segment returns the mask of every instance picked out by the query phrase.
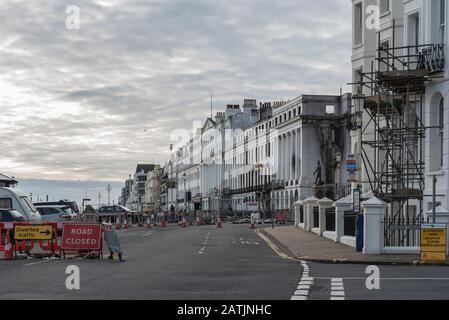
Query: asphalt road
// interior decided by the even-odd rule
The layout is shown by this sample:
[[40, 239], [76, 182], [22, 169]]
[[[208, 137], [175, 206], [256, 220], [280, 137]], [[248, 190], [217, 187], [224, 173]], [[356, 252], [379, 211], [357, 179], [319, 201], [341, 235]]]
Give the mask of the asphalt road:
[[[246, 225], [225, 224], [221, 230], [211, 226], [181, 228], [172, 226], [165, 229], [155, 228], [149, 229], [135, 228], [119, 231], [125, 263], [104, 259], [99, 261], [86, 259], [60, 260], [41, 260], [35, 259], [7, 261], [0, 261], [0, 300], [11, 299], [115, 299], [190, 300], [278, 300], [381, 299], [385, 300], [398, 299], [449, 299], [449, 267], [379, 266], [379, 290], [369, 290], [366, 286], [366, 266], [356, 265], [303, 263], [282, 258], [275, 245], [269, 244]], [[80, 290], [68, 290], [65, 284], [67, 276], [66, 269], [70, 264], [80, 268]]]
[[[214, 226], [180, 228], [174, 226], [164, 229], [157, 228], [147, 229], [137, 228], [120, 231], [120, 239], [126, 263], [107, 260], [28, 260], [0, 261], [0, 299], [162, 299], [213, 300], [217, 299], [236, 300], [250, 299], [277, 300], [288, 300], [295, 289], [301, 275], [301, 270], [297, 262], [283, 260], [247, 225], [237, 225], [225, 224], [223, 229], [218, 229]], [[65, 272], [68, 265], [77, 265], [80, 270], [80, 290], [67, 290], [65, 283], [68, 276]]]

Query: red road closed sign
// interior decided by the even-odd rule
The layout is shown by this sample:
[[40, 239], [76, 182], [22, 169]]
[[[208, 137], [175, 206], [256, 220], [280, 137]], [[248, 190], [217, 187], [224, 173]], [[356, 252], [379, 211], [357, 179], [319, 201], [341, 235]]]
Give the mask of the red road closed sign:
[[61, 248], [64, 250], [99, 250], [101, 243], [101, 225], [93, 224], [64, 224], [63, 227], [62, 244]]

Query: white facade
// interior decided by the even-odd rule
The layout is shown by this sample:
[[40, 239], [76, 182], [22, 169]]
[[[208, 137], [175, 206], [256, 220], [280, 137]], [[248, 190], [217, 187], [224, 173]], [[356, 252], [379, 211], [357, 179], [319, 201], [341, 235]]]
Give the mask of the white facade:
[[[360, 81], [359, 72], [369, 72], [372, 66], [376, 72], [378, 68], [376, 60], [380, 38], [380, 45], [390, 48], [398, 48], [407, 46], [444, 44], [444, 51], [447, 55], [447, 45], [448, 41], [447, 22], [449, 11], [447, 0], [403, 0], [399, 1], [377, 0], [353, 0], [353, 53], [352, 57], [353, 67], [353, 82]], [[437, 197], [437, 202], [445, 208], [449, 208], [449, 197], [445, 196], [449, 193], [449, 135], [448, 128], [449, 110], [446, 105], [449, 98], [449, 71], [446, 66], [444, 71], [432, 75], [433, 79], [426, 83], [423, 110], [416, 106], [415, 111], [418, 115], [422, 111], [424, 124], [427, 128], [422, 148], [425, 164], [425, 195], [431, 195], [433, 175], [437, 175], [437, 194], [442, 196]], [[368, 29], [365, 23], [369, 17], [370, 12], [366, 10], [371, 4], [381, 7], [380, 29]], [[424, 213], [432, 208], [432, 198], [427, 196], [423, 200]], [[370, 130], [365, 131], [364, 139], [368, 139], [375, 132], [372, 126]], [[370, 171], [365, 167], [363, 180], [367, 181], [366, 172]], [[356, 149], [356, 137], [353, 136], [353, 149]], [[363, 92], [369, 96], [369, 88], [364, 88]], [[364, 192], [369, 191], [369, 186], [365, 183]], [[359, 20], [359, 12], [361, 6], [362, 18]], [[368, 150], [367, 154], [373, 158], [373, 153]], [[365, 114], [364, 122], [368, 123], [368, 119]], [[357, 30], [361, 28], [362, 37]]]
[[[218, 212], [240, 214], [257, 209], [262, 213], [274, 210], [292, 210], [294, 201], [311, 196], [315, 179], [313, 173], [319, 161], [324, 164], [322, 156], [323, 142], [319, 138], [327, 130], [321, 125], [326, 123], [332, 133], [327, 139], [338, 141], [340, 145], [331, 150], [345, 154], [350, 146], [350, 140], [342, 121], [347, 121], [350, 109], [350, 95], [341, 96], [302, 96], [288, 102], [262, 103], [258, 106], [255, 100], [245, 100], [243, 106], [228, 105], [225, 113], [218, 113], [214, 119], [208, 118], [200, 131], [185, 144], [177, 149], [172, 155], [174, 171], [171, 175], [177, 179], [177, 210], [201, 210], [214, 213]], [[346, 186], [346, 178], [343, 170], [336, 170], [337, 175], [332, 177], [329, 183], [336, 184], [337, 192]], [[186, 201], [186, 194], [191, 194], [191, 198]], [[275, 186], [268, 190], [267, 185]]]

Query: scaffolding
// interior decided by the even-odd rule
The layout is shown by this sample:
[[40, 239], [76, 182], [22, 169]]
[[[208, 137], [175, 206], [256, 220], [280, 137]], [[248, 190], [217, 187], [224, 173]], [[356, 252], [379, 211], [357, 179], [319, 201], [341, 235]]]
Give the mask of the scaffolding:
[[416, 246], [416, 225], [423, 223], [423, 203], [425, 184], [424, 141], [427, 130], [433, 128], [425, 125], [424, 116], [424, 98], [427, 83], [437, 77], [439, 72], [445, 69], [444, 49], [443, 45], [420, 45], [386, 48], [381, 46], [381, 35], [379, 32], [377, 58], [371, 64], [371, 71], [361, 72], [359, 80], [355, 83], [360, 93], [369, 92], [364, 104], [364, 113], [367, 117], [363, 127], [362, 156], [367, 180], [374, 195], [389, 204], [385, 222], [385, 246]]

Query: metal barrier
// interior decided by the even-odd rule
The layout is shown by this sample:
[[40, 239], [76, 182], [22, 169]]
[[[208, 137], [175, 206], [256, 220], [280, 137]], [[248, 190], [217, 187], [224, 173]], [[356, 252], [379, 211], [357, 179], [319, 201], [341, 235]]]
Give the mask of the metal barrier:
[[25, 225], [36, 225], [29, 222], [12, 222], [10, 223], [0, 223], [0, 252], [3, 252], [3, 256], [10, 249], [7, 242], [10, 241], [9, 245], [12, 245], [12, 249], [15, 253], [14, 256], [16, 256], [17, 251], [22, 252], [26, 252], [31, 255], [31, 251], [36, 248], [40, 248], [44, 253], [49, 252], [53, 254], [60, 249], [60, 244], [58, 241], [58, 225], [61, 225], [61, 223], [49, 222], [44, 222], [37, 225], [44, 225], [52, 227], [52, 240], [16, 240], [14, 234], [14, 230], [15, 226]]

